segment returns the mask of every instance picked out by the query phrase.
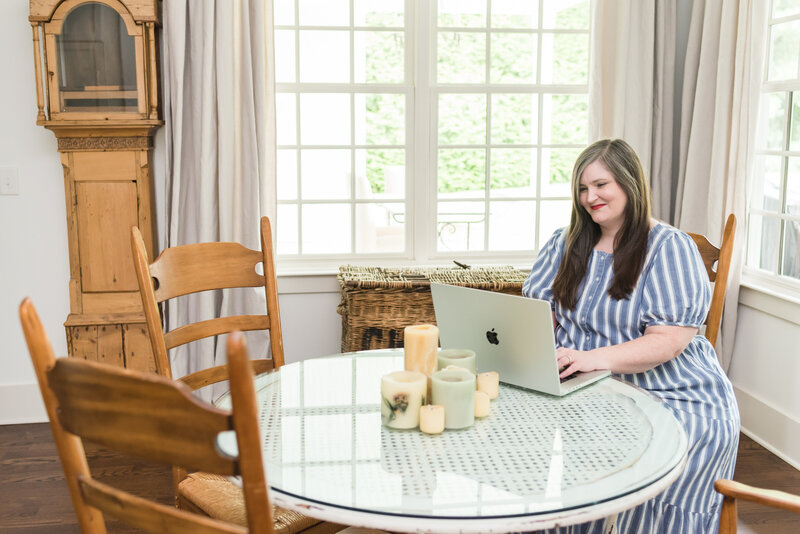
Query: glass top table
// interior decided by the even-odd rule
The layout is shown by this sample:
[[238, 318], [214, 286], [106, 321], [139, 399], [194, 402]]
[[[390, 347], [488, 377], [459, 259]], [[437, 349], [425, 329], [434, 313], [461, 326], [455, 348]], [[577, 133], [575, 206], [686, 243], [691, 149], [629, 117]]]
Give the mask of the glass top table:
[[[488, 417], [476, 420], [474, 427], [431, 435], [415, 430], [394, 430], [380, 425], [380, 376], [403, 367], [402, 348], [345, 354], [289, 364], [274, 372], [256, 378], [265, 469], [273, 503], [321, 519], [358, 526], [403, 531], [436, 532], [504, 532], [539, 529], [613, 516], [662, 492], [681, 472], [686, 462], [687, 438], [681, 424], [662, 402], [635, 386], [610, 378], [560, 398], [502, 385]], [[220, 437], [220, 449], [235, 454], [235, 437], [228, 433]], [[230, 399], [226, 394], [216, 404], [230, 409]]]

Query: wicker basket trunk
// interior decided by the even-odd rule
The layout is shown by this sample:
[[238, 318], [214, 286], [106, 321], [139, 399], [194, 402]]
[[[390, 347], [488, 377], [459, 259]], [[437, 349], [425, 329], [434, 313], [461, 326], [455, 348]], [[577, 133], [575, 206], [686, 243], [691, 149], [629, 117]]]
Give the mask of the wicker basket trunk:
[[509, 266], [477, 268], [390, 268], [368, 267], [346, 265], [340, 267], [338, 278], [341, 291], [341, 302], [336, 311], [342, 316], [342, 352], [347, 352], [380, 348], [394, 348], [403, 346], [403, 328], [415, 324], [435, 324], [435, 318], [430, 290], [430, 281], [519, 295], [527, 273]]

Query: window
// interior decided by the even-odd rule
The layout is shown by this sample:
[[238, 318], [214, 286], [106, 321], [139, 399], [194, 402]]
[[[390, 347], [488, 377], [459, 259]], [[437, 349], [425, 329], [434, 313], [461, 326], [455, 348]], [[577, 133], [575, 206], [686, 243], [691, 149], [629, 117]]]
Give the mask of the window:
[[753, 184], [750, 198], [746, 263], [752, 273], [800, 289], [800, 7], [795, 0], [773, 0], [767, 31], [768, 47], [759, 113], [760, 119]]
[[367, 260], [401, 260], [423, 263], [461, 259], [527, 262], [555, 229], [568, 223], [570, 208], [569, 178], [574, 161], [588, 139], [589, 0], [275, 0], [278, 154], [277, 252], [283, 260], [339, 260], [344, 256]]

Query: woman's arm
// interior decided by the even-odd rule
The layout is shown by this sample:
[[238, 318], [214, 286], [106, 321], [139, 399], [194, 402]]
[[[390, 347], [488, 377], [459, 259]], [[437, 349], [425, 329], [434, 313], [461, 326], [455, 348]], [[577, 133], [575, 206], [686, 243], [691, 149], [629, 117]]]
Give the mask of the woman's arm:
[[643, 336], [621, 344], [584, 351], [566, 348], [557, 348], [559, 368], [563, 368], [559, 376], [566, 377], [578, 371], [591, 371], [601, 369], [608, 369], [615, 373], [626, 374], [646, 371], [676, 357], [686, 348], [698, 331], [697, 327], [679, 326], [648, 326]]

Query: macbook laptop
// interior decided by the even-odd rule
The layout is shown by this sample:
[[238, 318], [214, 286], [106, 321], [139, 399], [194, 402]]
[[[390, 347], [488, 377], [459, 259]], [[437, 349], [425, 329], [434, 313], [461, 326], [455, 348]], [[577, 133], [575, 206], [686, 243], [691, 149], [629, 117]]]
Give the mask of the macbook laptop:
[[458, 286], [430, 283], [434, 308], [442, 348], [462, 348], [474, 350], [476, 354], [478, 372], [497, 371], [501, 382], [510, 385], [561, 396], [597, 381], [610, 374], [609, 370], [575, 373], [565, 379], [560, 379], [556, 355], [552, 311], [547, 301]]

